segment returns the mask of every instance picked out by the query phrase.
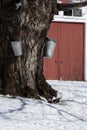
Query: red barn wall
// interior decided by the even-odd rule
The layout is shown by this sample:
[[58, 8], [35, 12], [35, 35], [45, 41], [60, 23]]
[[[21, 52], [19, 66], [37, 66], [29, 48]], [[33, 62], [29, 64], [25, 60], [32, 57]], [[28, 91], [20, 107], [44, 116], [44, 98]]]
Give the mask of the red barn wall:
[[61, 0], [63, 4], [64, 3], [68, 3], [70, 1], [68, 0]]
[[56, 47], [52, 59], [44, 58], [44, 74], [46, 79], [64, 80], [84, 80], [84, 76], [83, 78], [84, 72], [83, 74], [84, 70], [84, 24], [80, 23], [70, 23], [56, 22], [52, 22], [52, 23], [48, 32], [48, 36], [49, 36], [57, 41]]

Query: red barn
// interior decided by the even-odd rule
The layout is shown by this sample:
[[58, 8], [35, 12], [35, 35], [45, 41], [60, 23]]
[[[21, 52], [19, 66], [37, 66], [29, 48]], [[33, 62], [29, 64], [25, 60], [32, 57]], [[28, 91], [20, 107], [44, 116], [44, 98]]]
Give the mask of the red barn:
[[[73, 13], [68, 12], [64, 14], [64, 11], [60, 12], [60, 14], [55, 16], [53, 21], [51, 24], [50, 28], [48, 32], [48, 36], [56, 40], [57, 42], [55, 50], [52, 58], [51, 59], [45, 58], [44, 59], [44, 74], [46, 79], [59, 80], [87, 80], [87, 40], [86, 36], [87, 32], [87, 20], [86, 18], [87, 16], [84, 16], [83, 12], [84, 12], [82, 8], [81, 10], [77, 10], [76, 14], [75, 15], [74, 11], [70, 11]], [[79, 16], [79, 11], [80, 11], [80, 15]], [[87, 12], [86, 10], [85, 12]]]

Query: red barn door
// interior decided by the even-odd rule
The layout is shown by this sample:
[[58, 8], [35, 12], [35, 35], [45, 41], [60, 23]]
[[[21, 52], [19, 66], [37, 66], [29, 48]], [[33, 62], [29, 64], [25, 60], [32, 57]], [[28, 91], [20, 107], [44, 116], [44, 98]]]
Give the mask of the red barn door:
[[84, 65], [84, 57], [83, 53], [84, 43], [84, 24], [80, 23], [61, 23], [53, 22], [51, 25], [50, 30], [49, 28], [48, 35], [52, 38], [54, 38], [58, 42], [53, 56], [52, 59], [48, 59], [44, 58], [44, 72], [46, 79], [51, 79], [68, 80], [83, 80], [84, 70], [83, 71]]

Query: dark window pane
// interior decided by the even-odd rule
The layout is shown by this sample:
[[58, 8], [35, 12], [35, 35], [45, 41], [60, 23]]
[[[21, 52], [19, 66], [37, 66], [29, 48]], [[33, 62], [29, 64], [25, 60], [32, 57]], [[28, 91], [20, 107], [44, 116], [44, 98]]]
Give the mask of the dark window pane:
[[65, 16], [72, 16], [72, 10], [65, 10], [64, 13]]

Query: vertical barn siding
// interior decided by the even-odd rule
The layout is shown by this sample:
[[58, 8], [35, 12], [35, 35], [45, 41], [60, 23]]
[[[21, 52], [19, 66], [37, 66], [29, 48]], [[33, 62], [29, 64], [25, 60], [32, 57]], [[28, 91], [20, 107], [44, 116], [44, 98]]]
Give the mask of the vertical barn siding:
[[60, 68], [60, 79], [65, 80], [83, 80], [83, 74], [84, 70], [83, 69], [84, 67], [83, 63], [84, 63], [83, 59], [84, 59], [83, 53], [84, 49], [83, 51], [84, 45], [84, 24], [72, 23], [60, 23], [61, 28], [60, 33], [60, 49], [59, 47], [60, 51], [60, 60], [61, 58], [60, 65], [61, 63]]
[[58, 28], [59, 28], [59, 24], [55, 23], [52, 23], [48, 32], [48, 36], [56, 40], [57, 42], [55, 50], [52, 58], [51, 59], [47, 58], [44, 58], [44, 74], [46, 79], [59, 79], [59, 51], [58, 53], [59, 49], [59, 45], [58, 47], [59, 38], [58, 40], [59, 33]]
[[57, 40], [58, 42], [53, 56], [52, 59], [48, 59], [44, 58], [44, 72], [46, 79], [51, 79], [68, 80], [82, 80], [84, 79], [83, 74], [84, 70], [83, 69], [84, 63], [83, 59], [84, 59], [83, 51], [84, 45], [84, 24], [80, 23], [71, 23], [53, 22], [48, 32], [48, 35], [53, 38]]

